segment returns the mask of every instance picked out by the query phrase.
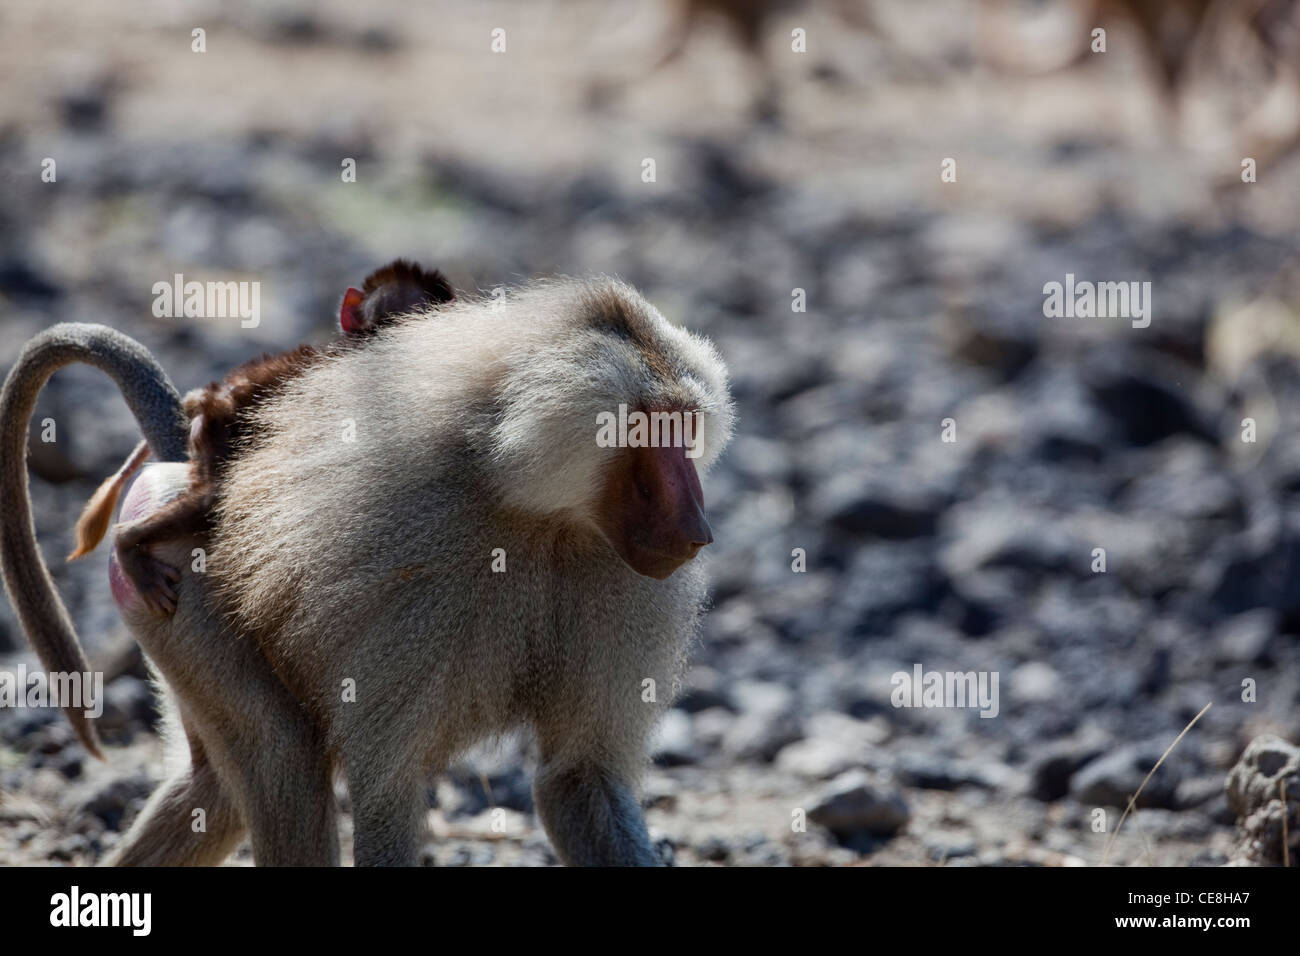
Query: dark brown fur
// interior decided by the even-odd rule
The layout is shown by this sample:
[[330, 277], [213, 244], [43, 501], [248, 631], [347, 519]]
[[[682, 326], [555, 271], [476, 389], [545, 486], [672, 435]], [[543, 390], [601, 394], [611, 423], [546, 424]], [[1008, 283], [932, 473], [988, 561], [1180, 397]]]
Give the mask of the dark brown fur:
[[[419, 264], [398, 258], [371, 273], [364, 282], [363, 291], [369, 293], [384, 289], [395, 290], [401, 288], [407, 295], [413, 291], [419, 299], [427, 298], [430, 302], [446, 302], [454, 299], [454, 292], [445, 276], [438, 270], [425, 270]], [[396, 312], [394, 308], [387, 310], [390, 315]]]
[[123, 529], [115, 541], [119, 563], [153, 611], [170, 614], [175, 611], [175, 585], [179, 580], [179, 571], [153, 557], [150, 548], [168, 540], [188, 535], [207, 535], [225, 467], [241, 444], [247, 440], [253, 412], [326, 353], [307, 345], [288, 352], [247, 361], [222, 379], [186, 396], [185, 409], [191, 420], [190, 451], [191, 481], [186, 491], [146, 519]]
[[454, 292], [446, 279], [439, 270], [427, 271], [415, 263], [398, 259], [368, 275], [361, 290], [365, 297], [362, 312], [367, 323], [366, 331], [374, 332], [388, 320], [428, 305], [442, 304], [454, 300]]

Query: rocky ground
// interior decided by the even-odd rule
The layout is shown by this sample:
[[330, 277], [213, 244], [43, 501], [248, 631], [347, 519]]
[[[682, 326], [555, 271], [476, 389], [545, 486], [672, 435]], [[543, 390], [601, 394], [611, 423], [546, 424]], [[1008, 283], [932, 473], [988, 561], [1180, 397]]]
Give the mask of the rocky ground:
[[[739, 435], [709, 485], [714, 606], [684, 698], [665, 723], [646, 788], [647, 814], [664, 854], [682, 864], [1099, 865], [1129, 795], [1192, 718], [1213, 704], [1153, 776], [1106, 858], [1118, 864], [1201, 865], [1281, 861], [1279, 780], [1289, 784], [1291, 859], [1300, 847], [1300, 759], [1282, 740], [1300, 729], [1300, 404], [1300, 160], [1278, 160], [1247, 185], [1237, 175], [1250, 143], [1235, 125], [1250, 70], [1199, 81], [1177, 122], [1154, 100], [1142, 61], [1117, 27], [1112, 51], [1080, 68], [1031, 77], [982, 67], [971, 4], [882, 5], [886, 36], [861, 34], [819, 8], [771, 22], [768, 67], [778, 92], [757, 102], [755, 71], [723, 29], [703, 29], [677, 64], [649, 73], [664, 23], [655, 5], [479, 3], [452, 17], [395, 4], [71, 4], [7, 4], [0, 23], [0, 368], [40, 329], [64, 319], [106, 322], [146, 342], [185, 390], [257, 352], [328, 336], [340, 293], [378, 263], [402, 254], [445, 269], [459, 288], [488, 288], [536, 274], [618, 272], [673, 319], [713, 337], [731, 368]], [[162, 772], [152, 699], [108, 597], [104, 555], [63, 565], [79, 506], [137, 440], [130, 417], [106, 379], [75, 369], [54, 379], [36, 416], [57, 422], [58, 442], [31, 444], [37, 532], [92, 658], [116, 663], [103, 727], [109, 761], [88, 760], [61, 719], [41, 711], [0, 709], [0, 865], [95, 862], [119, 836]], [[555, 863], [530, 806], [528, 741], [503, 741], [429, 786], [431, 864]], [[263, 281], [262, 325], [152, 318], [152, 285], [174, 275]], [[1153, 322], [1044, 318], [1043, 284], [1065, 278], [1152, 282]], [[891, 675], [923, 669], [997, 673], [999, 712], [893, 707]], [[33, 662], [8, 605], [0, 606], [0, 668]], [[786, 52], [791, 27], [808, 29], [809, 53]], [[358, 182], [340, 182], [342, 158], [357, 159]], [[192, 28], [207, 29], [207, 53], [190, 52]], [[488, 51], [496, 26], [507, 29], [507, 53]], [[43, 158], [57, 160], [57, 182], [40, 181]], [[940, 182], [943, 159], [956, 159], [957, 182]], [[656, 159], [656, 182], [642, 182], [643, 158]]]

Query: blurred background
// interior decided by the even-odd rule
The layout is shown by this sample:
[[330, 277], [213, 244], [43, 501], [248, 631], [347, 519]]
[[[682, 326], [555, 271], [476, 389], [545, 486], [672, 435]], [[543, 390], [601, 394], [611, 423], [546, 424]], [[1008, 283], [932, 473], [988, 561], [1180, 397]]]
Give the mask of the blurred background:
[[[672, 320], [714, 338], [730, 368], [739, 417], [737, 439], [704, 488], [715, 530], [713, 608], [682, 700], [666, 719], [646, 786], [649, 822], [664, 854], [683, 864], [1098, 865], [1127, 799], [1187, 722], [1214, 703], [1148, 782], [1108, 861], [1165, 865], [1281, 862], [1279, 778], [1291, 775], [1291, 844], [1300, 832], [1300, 752], [1265, 739], [1224, 785], [1252, 738], [1300, 734], [1300, 240], [1300, 3], [828, 0], [373, 2], [7, 2], [0, 10], [0, 369], [40, 330], [63, 320], [104, 322], [145, 342], [184, 392], [258, 353], [331, 337], [342, 291], [396, 255], [445, 270], [459, 290], [489, 289], [545, 274], [615, 273], [635, 284]], [[107, 593], [105, 548], [77, 566], [64, 564], [78, 510], [139, 437], [113, 385], [93, 370], [68, 369], [50, 383], [36, 417], [56, 420], [58, 442], [32, 441], [30, 464], [39, 538], [93, 660], [109, 670], [106, 765], [87, 759], [58, 712], [0, 709], [0, 864], [94, 862], [117, 839], [162, 773], [151, 691]], [[555, 863], [531, 808], [527, 740], [487, 748], [429, 786], [430, 863]], [[152, 286], [174, 276], [261, 282], [261, 325], [245, 330], [236, 319], [155, 319]], [[1044, 285], [1078, 280], [1152, 282], [1152, 322], [1044, 317]], [[894, 708], [892, 673], [924, 670], [997, 672], [1000, 710]], [[0, 601], [0, 668], [35, 662], [6, 602]], [[491, 830], [490, 807], [507, 809], [506, 833]]]

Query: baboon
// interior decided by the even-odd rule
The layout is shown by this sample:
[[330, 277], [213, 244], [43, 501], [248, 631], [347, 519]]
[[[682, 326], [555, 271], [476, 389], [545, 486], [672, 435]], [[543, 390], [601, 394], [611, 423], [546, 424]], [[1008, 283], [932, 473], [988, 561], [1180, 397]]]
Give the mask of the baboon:
[[[1125, 22], [1132, 26], [1166, 106], [1176, 107], [1189, 78], [1194, 58], [1200, 44], [1212, 42], [1219, 46], [1228, 27], [1240, 27], [1257, 44], [1258, 50], [1274, 69], [1282, 65], [1294, 52], [1292, 40], [1299, 27], [1296, 22], [1297, 0], [1076, 0], [1072, 4], [1079, 29], [1068, 60], [1063, 66], [1074, 66], [1094, 57], [1089, 43], [1091, 29]], [[985, 24], [986, 33], [1005, 32], [1007, 0], [986, 0], [989, 16]], [[994, 59], [1004, 66], [1014, 65], [1014, 54], [995, 46]]]
[[[217, 505], [207, 575], [182, 573], [174, 618], [154, 618], [124, 576], [114, 580], [122, 614], [170, 687], [189, 748], [188, 764], [163, 786], [114, 854], [118, 863], [219, 861], [247, 826], [258, 863], [330, 863], [338, 857], [329, 773], [341, 769], [351, 792], [358, 864], [414, 864], [421, 836], [423, 781], [475, 742], [523, 725], [535, 734], [541, 760], [534, 786], [537, 811], [561, 861], [570, 864], [657, 864], [635, 793], [650, 730], [675, 693], [705, 597], [704, 569], [694, 555], [711, 540], [700, 482], [729, 439], [733, 417], [723, 362], [708, 342], [670, 324], [629, 285], [599, 278], [533, 283], [502, 301], [462, 300], [393, 327], [364, 348], [335, 350], [303, 371], [253, 412], [253, 439], [230, 459]], [[161, 386], [142, 397], [135, 378], [162, 375], [146, 352], [101, 328], [60, 325], [31, 342], [10, 375], [0, 402], [0, 438], [12, 456], [0, 473], [5, 503], [2, 560], [6, 586], [45, 665], [74, 667], [82, 653], [36, 551], [21, 455], [35, 393], [54, 368], [80, 359], [111, 368], [139, 416], [163, 421], [145, 436], [181, 457], [179, 402]], [[695, 416], [694, 444], [596, 441], [601, 416], [628, 413]], [[146, 468], [124, 501], [124, 518], [148, 513], [186, 484], [177, 464]], [[208, 807], [208, 832], [189, 832], [192, 807]], [[78, 731], [94, 742], [84, 717]]]
[[[726, 23], [748, 58], [760, 62], [764, 60], [763, 45], [765, 31], [778, 16], [794, 11], [804, 12], [813, 5], [809, 0], [672, 0], [671, 34], [664, 39], [664, 48], [653, 69], [664, 66], [680, 57], [688, 45], [691, 33], [710, 17]], [[822, 0], [822, 5], [830, 8], [845, 25], [879, 36], [880, 31], [872, 14], [869, 0]]]

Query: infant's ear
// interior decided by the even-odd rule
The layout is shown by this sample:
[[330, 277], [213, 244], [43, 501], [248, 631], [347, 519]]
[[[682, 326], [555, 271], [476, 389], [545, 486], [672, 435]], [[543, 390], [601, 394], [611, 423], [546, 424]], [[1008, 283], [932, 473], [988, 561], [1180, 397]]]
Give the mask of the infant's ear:
[[345, 334], [358, 334], [368, 331], [369, 327], [362, 314], [361, 307], [364, 301], [364, 294], [359, 290], [353, 287], [349, 287], [344, 295], [340, 310], [340, 329]]

